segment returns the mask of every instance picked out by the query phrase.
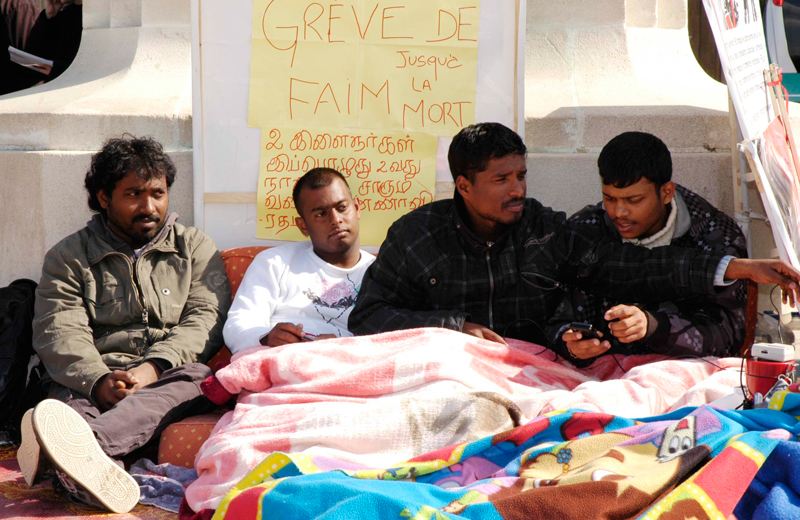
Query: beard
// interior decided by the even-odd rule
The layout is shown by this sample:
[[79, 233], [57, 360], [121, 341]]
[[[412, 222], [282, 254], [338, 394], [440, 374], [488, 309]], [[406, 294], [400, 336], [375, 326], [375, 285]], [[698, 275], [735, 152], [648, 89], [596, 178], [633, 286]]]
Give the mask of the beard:
[[503, 203], [500, 211], [493, 212], [491, 213], [477, 210], [476, 213], [483, 219], [503, 225], [510, 225], [519, 221], [522, 217], [523, 212], [512, 212], [506, 213], [503, 211], [506, 207], [516, 203], [523, 202], [524, 204], [524, 199], [512, 199]]
[[[162, 218], [157, 214], [137, 216], [129, 222], [124, 221], [112, 211], [107, 211], [107, 216], [110, 228], [126, 242], [130, 244], [134, 249], [138, 249], [149, 243], [162, 229], [164, 222]], [[136, 226], [141, 222], [154, 222], [155, 226], [150, 229], [141, 229]]]

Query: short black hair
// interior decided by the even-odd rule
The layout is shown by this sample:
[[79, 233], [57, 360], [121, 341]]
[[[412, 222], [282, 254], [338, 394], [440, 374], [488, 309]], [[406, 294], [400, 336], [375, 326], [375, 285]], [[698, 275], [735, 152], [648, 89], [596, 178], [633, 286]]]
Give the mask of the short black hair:
[[92, 157], [90, 168], [85, 177], [85, 187], [89, 194], [88, 203], [91, 210], [105, 215], [106, 211], [102, 207], [97, 197], [97, 193], [102, 190], [110, 197], [118, 182], [122, 179], [132, 170], [140, 179], [147, 180], [155, 178], [165, 177], [168, 189], [174, 183], [176, 169], [171, 159], [164, 151], [162, 145], [150, 137], [136, 137], [126, 133], [122, 137], [109, 139], [103, 146], [101, 150]]
[[463, 176], [473, 183], [476, 173], [485, 170], [490, 160], [504, 157], [510, 154], [525, 156], [527, 151], [525, 144], [518, 134], [500, 123], [478, 123], [466, 127], [459, 131], [453, 139], [448, 152], [448, 162], [453, 179], [457, 180], [458, 176]]
[[313, 190], [328, 186], [337, 178], [341, 180], [349, 189], [349, 186], [344, 175], [335, 169], [323, 167], [318, 167], [310, 170], [297, 180], [292, 192], [292, 196], [298, 216], [303, 217], [299, 204], [301, 189], [306, 188]]
[[671, 180], [672, 172], [672, 162], [670, 153], [664, 142], [654, 135], [643, 132], [625, 132], [611, 139], [602, 150], [598, 158], [598, 167], [603, 185], [612, 185], [617, 188], [624, 188], [637, 183], [640, 179], [645, 178], [654, 184], [657, 190], [663, 185]]

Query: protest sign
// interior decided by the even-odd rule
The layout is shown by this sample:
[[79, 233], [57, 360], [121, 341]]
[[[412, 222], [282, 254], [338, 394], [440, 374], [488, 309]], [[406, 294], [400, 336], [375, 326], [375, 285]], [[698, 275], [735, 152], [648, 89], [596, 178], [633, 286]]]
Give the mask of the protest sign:
[[330, 167], [344, 174], [362, 209], [361, 243], [365, 245], [380, 245], [390, 224], [406, 212], [434, 199], [438, 136], [450, 136], [475, 120], [475, 107], [478, 53], [479, 0], [439, 0], [432, 2], [397, 1], [390, 3], [336, 0], [322, 1], [254, 0], [249, 106], [249, 125], [263, 129], [258, 195], [258, 238], [296, 240], [304, 239], [294, 224], [295, 211], [291, 191], [297, 179], [313, 167]]
[[360, 227], [360, 242], [365, 245], [380, 245], [389, 226], [403, 214], [433, 200], [433, 175], [436, 166], [437, 136], [429, 134], [375, 131], [309, 130], [295, 128], [282, 130], [274, 129], [262, 131], [262, 175], [258, 186], [259, 218], [259, 236], [284, 240], [304, 240], [295, 223], [296, 212], [291, 195], [295, 180], [313, 167], [329, 167], [344, 174], [362, 211], [362, 223]]
[[[362, 219], [361, 234], [379, 245], [381, 232], [372, 233], [371, 221], [382, 227], [431, 193], [437, 198], [450, 196], [453, 188], [446, 157], [449, 140], [462, 126], [479, 121], [496, 121], [524, 133], [524, 93], [525, 3], [514, 0], [403, 2], [384, 3], [379, 1], [305, 3], [298, 20], [290, 0], [274, 0], [268, 13], [280, 14], [271, 27], [264, 17], [267, 1], [256, 12], [253, 0], [192, 0], [193, 110], [192, 114], [194, 202], [194, 224], [210, 235], [220, 249], [244, 246], [280, 245], [294, 232], [294, 210], [285, 210], [288, 176], [292, 184], [300, 171], [285, 172], [303, 165], [340, 166], [365, 210], [384, 199], [362, 195], [369, 190], [387, 193], [388, 186], [407, 191], [390, 197]], [[266, 44], [264, 28], [277, 48], [293, 47], [297, 26], [296, 49], [277, 52], [260, 65], [265, 82], [251, 88], [251, 70], [260, 45]], [[295, 134], [304, 131], [312, 137], [313, 153], [291, 149]], [[271, 190], [273, 182], [281, 188], [281, 212], [269, 217], [264, 208], [278, 204], [275, 191], [258, 197], [257, 190]], [[255, 96], [269, 117], [251, 122], [250, 97]], [[294, 51], [297, 71], [291, 84], [284, 83], [286, 62]], [[389, 159], [367, 148], [367, 141], [384, 149], [391, 143], [400, 145]], [[258, 218], [274, 221], [274, 239], [257, 238], [259, 226], [272, 225]], [[464, 102], [462, 86], [475, 90], [473, 106]], [[477, 69], [470, 84], [458, 78], [471, 67]], [[354, 53], [358, 64], [354, 77], [345, 72]], [[372, 168], [368, 179], [358, 179], [367, 163]], [[338, 52], [309, 63], [328, 48]], [[430, 161], [432, 145], [438, 139], [435, 162]], [[404, 182], [418, 166], [411, 188]], [[409, 206], [392, 216], [387, 208]], [[477, 48], [477, 64], [468, 65], [471, 55]], [[291, 115], [288, 109], [288, 86], [292, 87]], [[355, 139], [343, 147], [345, 134]], [[433, 169], [437, 172], [435, 181], [428, 180]], [[413, 151], [402, 146], [413, 141]], [[284, 223], [291, 227], [277, 234]], [[261, 44], [253, 45], [260, 33]]]
[[762, 135], [762, 139], [757, 142], [746, 140], [743, 144], [751, 168], [754, 172], [773, 234], [780, 258], [790, 263], [796, 268], [800, 268], [800, 197], [800, 183], [788, 143], [784, 126], [780, 118], [775, 118]]
[[769, 68], [769, 64], [760, 8], [758, 0], [703, 0], [704, 8], [717, 44], [718, 51], [730, 94], [744, 138], [753, 139], [765, 130], [775, 115], [766, 86], [764, 71]]

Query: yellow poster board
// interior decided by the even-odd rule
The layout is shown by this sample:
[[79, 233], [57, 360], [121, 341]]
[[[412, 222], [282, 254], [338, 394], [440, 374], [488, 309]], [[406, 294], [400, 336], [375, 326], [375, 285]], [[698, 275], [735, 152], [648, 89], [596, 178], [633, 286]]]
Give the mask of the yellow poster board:
[[326, 167], [338, 170], [346, 177], [352, 193], [362, 211], [360, 241], [362, 245], [380, 245], [390, 224], [407, 212], [433, 200], [434, 186], [432, 173], [435, 169], [437, 137], [431, 134], [369, 131], [346, 133], [336, 130], [312, 132], [299, 128], [289, 130], [269, 129], [262, 132], [261, 162], [264, 173], [259, 181], [258, 192], [258, 235], [283, 240], [305, 240], [295, 223], [296, 212], [291, 192], [296, 180], [313, 167]]
[[[302, 0], [254, 0], [248, 124], [263, 129], [258, 198], [258, 238], [289, 240], [304, 239], [295, 226], [291, 190], [297, 178], [314, 166], [329, 166], [344, 173], [362, 208], [361, 244], [380, 245], [391, 222], [434, 196], [437, 136], [451, 136], [475, 121], [475, 109], [478, 51], [479, 0], [398, 1], [390, 3], [361, 0], [318, 1]], [[380, 192], [369, 193], [373, 186], [394, 186], [394, 194], [384, 197]]]

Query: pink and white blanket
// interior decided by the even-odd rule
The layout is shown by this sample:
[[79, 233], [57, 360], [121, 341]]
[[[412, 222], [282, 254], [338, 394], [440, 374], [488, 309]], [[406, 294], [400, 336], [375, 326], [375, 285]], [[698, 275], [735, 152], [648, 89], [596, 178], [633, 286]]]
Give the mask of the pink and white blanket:
[[670, 360], [658, 355], [617, 357], [622, 368], [608, 355], [587, 369], [577, 370], [541, 346], [511, 339], [509, 347], [444, 329], [417, 329], [364, 337], [345, 338], [269, 348], [251, 349], [238, 353], [207, 388], [207, 395], [217, 399], [238, 394], [237, 406], [220, 420], [194, 460], [200, 478], [188, 487], [185, 497], [193, 510], [214, 509], [227, 491], [273, 451], [319, 455], [372, 467], [383, 467], [458, 442], [467, 442], [502, 431], [551, 411], [577, 408], [634, 418], [660, 414], [685, 406], [699, 406], [730, 393], [739, 383], [740, 359]]

